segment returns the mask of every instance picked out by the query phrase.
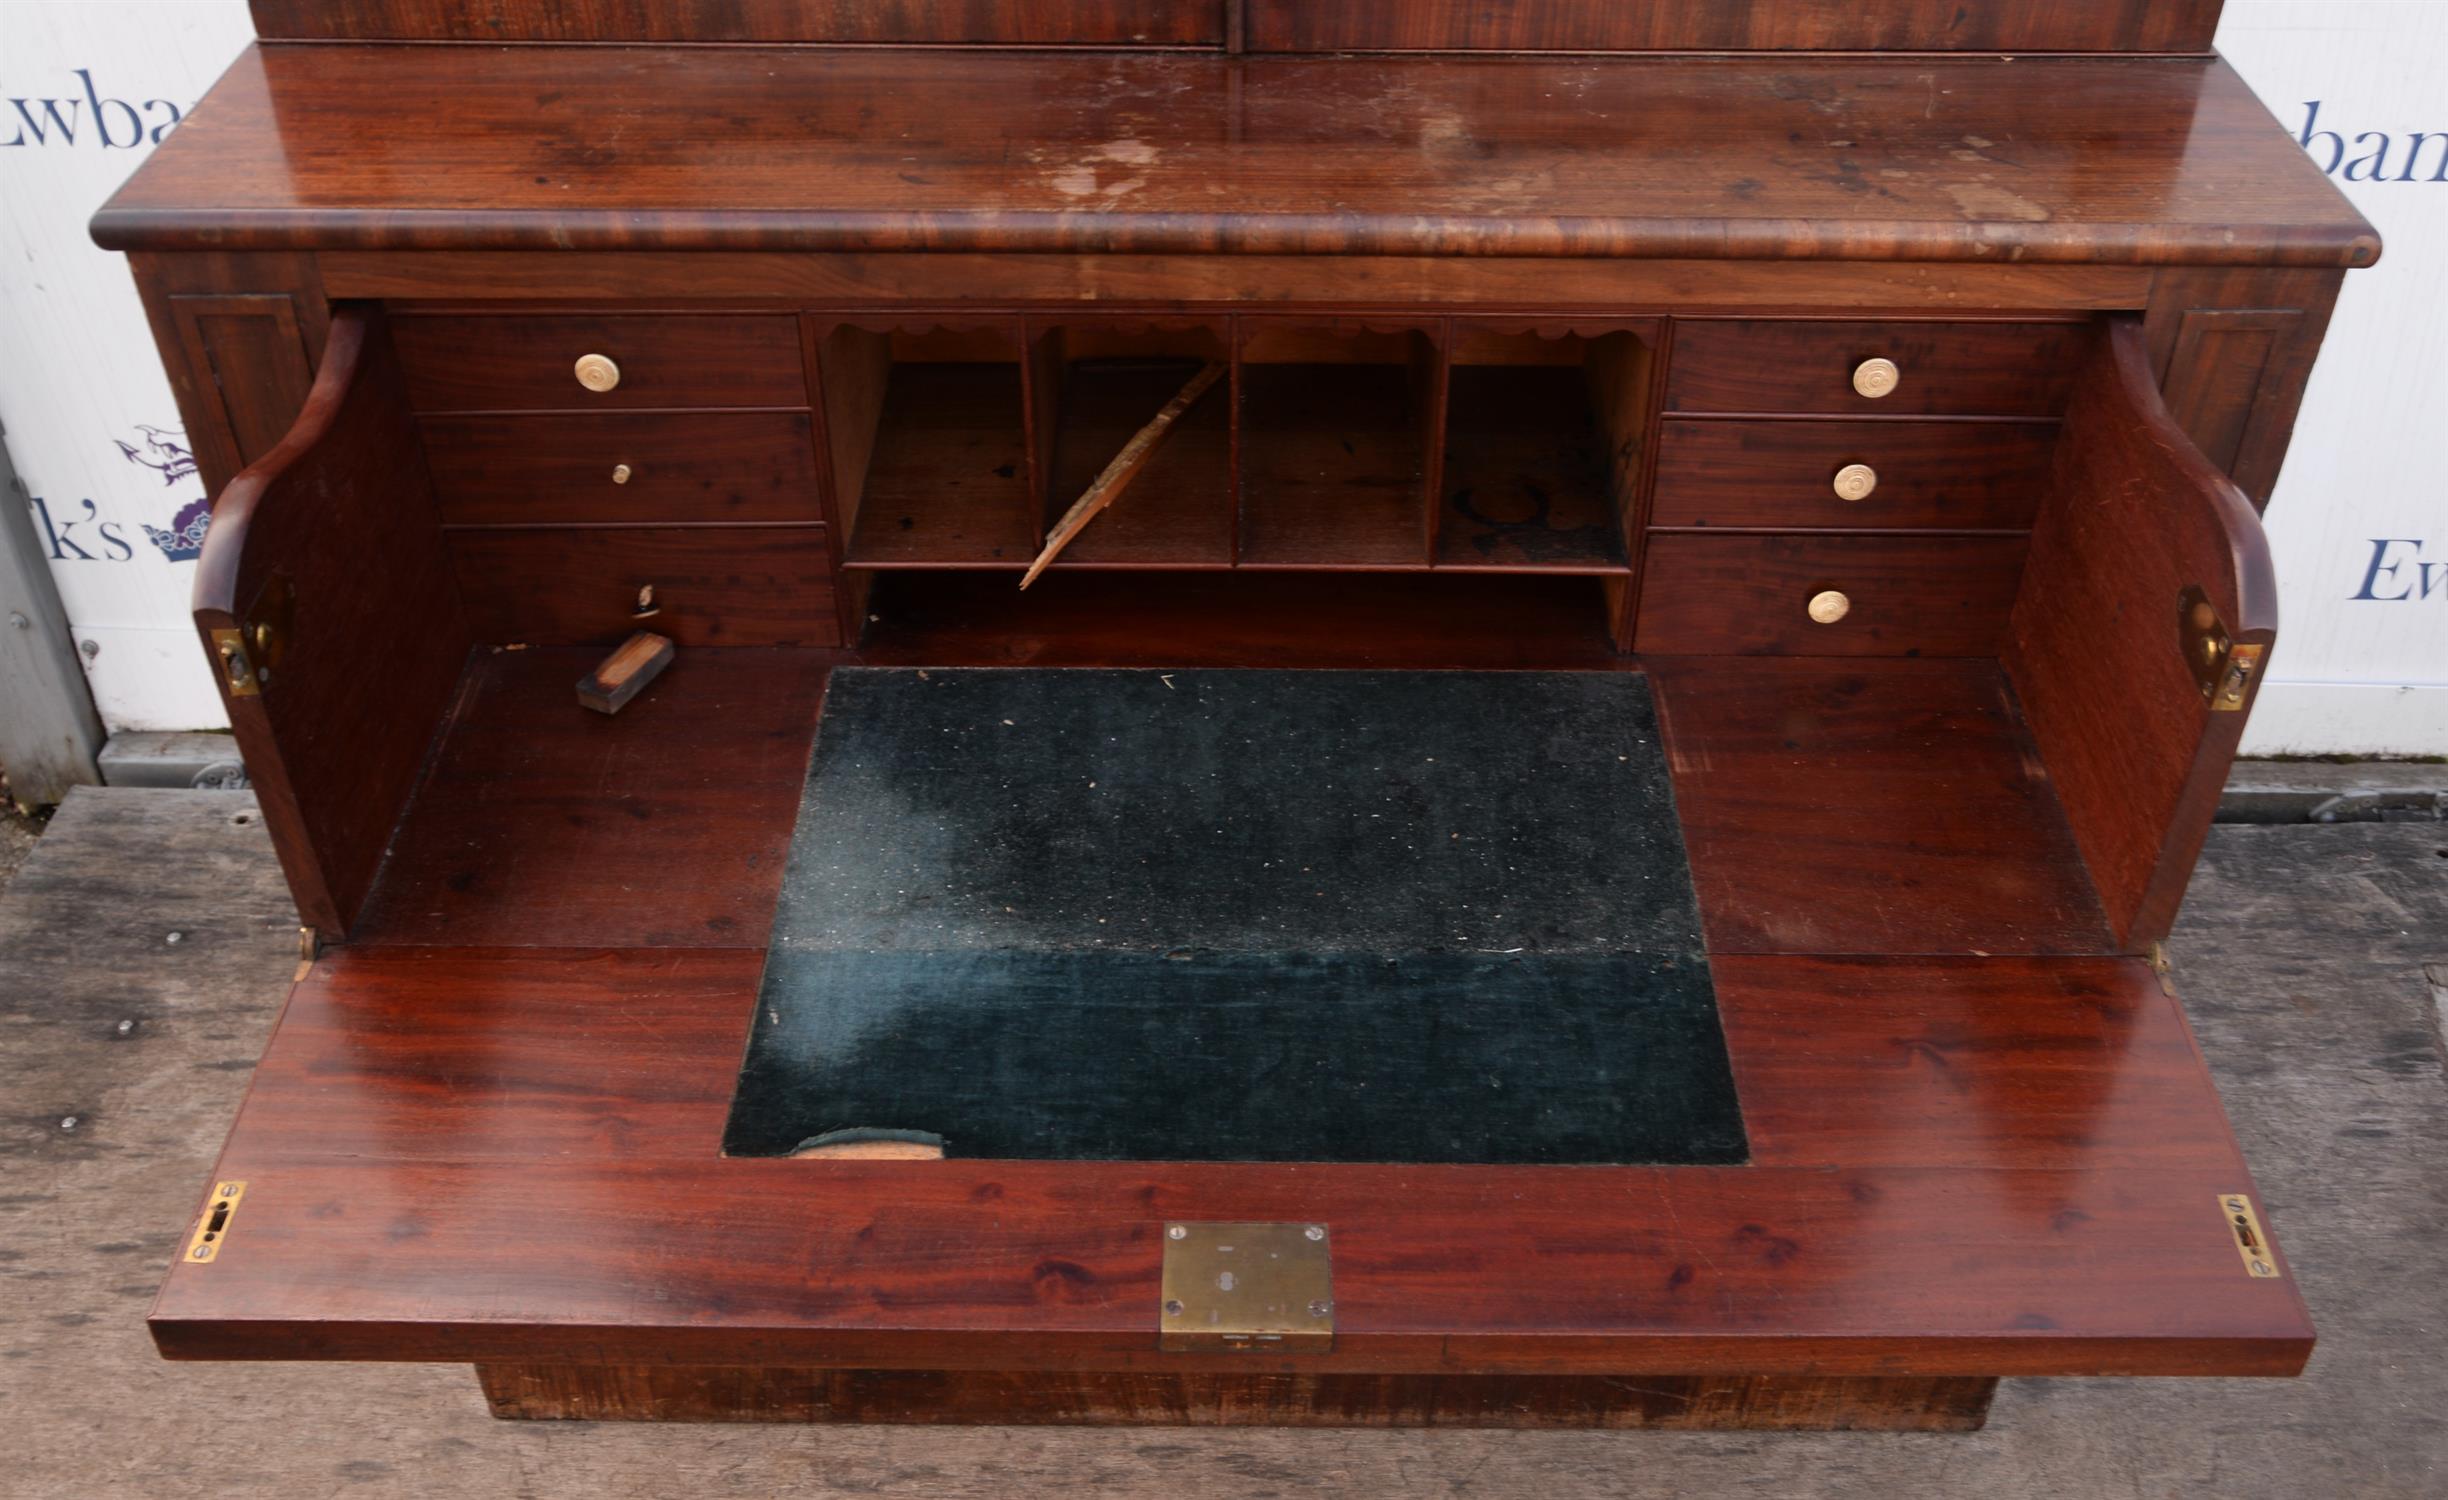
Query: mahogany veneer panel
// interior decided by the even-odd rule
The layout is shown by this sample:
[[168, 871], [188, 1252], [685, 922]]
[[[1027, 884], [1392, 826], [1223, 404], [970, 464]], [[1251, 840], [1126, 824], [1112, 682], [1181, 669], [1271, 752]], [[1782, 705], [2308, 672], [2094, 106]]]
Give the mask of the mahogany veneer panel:
[[[473, 630], [481, 641], [495, 644], [614, 645], [641, 627], [669, 636], [682, 646], [834, 645], [840, 640], [825, 527], [668, 526], [600, 528], [466, 528], [447, 531], [451, 561]], [[631, 614], [642, 589], [652, 586], [660, 613], [644, 618]]]
[[1597, 69], [1580, 60], [1424, 58], [1316, 59], [905, 50], [567, 47], [473, 48], [266, 44], [250, 49], [94, 220], [107, 248], [996, 251], [1672, 257], [2150, 264], [2369, 264], [2377, 237], [2226, 65], [2214, 59], [1626, 58]]
[[[625, 412], [617, 414], [428, 416], [419, 423], [442, 517], [446, 525], [649, 522], [757, 522], [819, 524], [825, 519], [816, 489], [814, 443], [809, 416], [794, 412]], [[624, 483], [610, 477], [618, 464], [631, 470]]]
[[[2005, 639], [2026, 548], [2022, 536], [1930, 536], [1867, 532], [1797, 536], [1654, 533], [1648, 541], [1636, 641], [1646, 652], [1856, 656], [1986, 657], [1994, 654]], [[1844, 592], [1851, 606], [1841, 620], [1822, 625], [1807, 614], [1808, 601], [1826, 589]]]
[[2002, 656], [2046, 755], [2117, 936], [2138, 949], [2168, 932], [2209, 826], [2263, 671], [2240, 680], [2236, 710], [2214, 710], [2187, 663], [2186, 590], [2198, 590], [2236, 646], [2265, 653], [2276, 639], [2277, 591], [2267, 538], [2245, 496], [2193, 447], [2158, 400], [2139, 325], [2116, 324], [2081, 380], [2032, 540], [2031, 566]]
[[916, 5], [889, 0], [623, 0], [574, 5], [559, 0], [253, 0], [255, 28], [265, 38], [505, 42], [623, 41], [721, 43], [751, 42], [1220, 45], [1224, 34], [1225, 0], [1098, 0], [1094, 5], [1052, 0], [930, 0]]
[[1362, 667], [1630, 670], [1606, 640], [1598, 581], [1499, 575], [1299, 572], [1171, 573], [1152, 584], [1145, 575], [1057, 568], [1022, 595], [1007, 575], [891, 574], [879, 585], [859, 659], [873, 664], [1284, 667]]
[[[1810, 413], [1863, 417], [1922, 415], [2053, 416], [2060, 410], [2094, 332], [2089, 324], [1954, 323], [1904, 320], [1868, 321], [1685, 320], [1677, 323], [1665, 403], [1670, 412]], [[1873, 357], [1887, 357], [1900, 368], [1899, 384], [1885, 397], [1865, 398], [1850, 383], [1856, 366]]]
[[[2310, 1338], [2294, 1285], [2246, 1275], [2212, 1195], [2250, 1187], [2198, 1072], [2172, 1049], [2182, 1025], [2140, 961], [2085, 966], [2069, 986], [2051, 961], [1866, 965], [1858, 985], [1899, 991], [1890, 1026], [1839, 1028], [1814, 1061], [1788, 1050], [1742, 1084], [1773, 1133], [1816, 1131], [1793, 1111], [1847, 1111], [1853, 1079], [1893, 1069], [1895, 1024], [1961, 1056], [1995, 1048], [1998, 1069], [1907, 1068], [1881, 1086], [1894, 1115], [1872, 1165], [1544, 1169], [724, 1160], [714, 1154], [756, 977], [749, 953], [347, 949], [323, 957], [293, 997], [218, 1171], [250, 1182], [244, 1219], [216, 1264], [174, 1268], [152, 1322], [171, 1356], [643, 1361], [932, 1368], [1213, 1370], [1213, 1358], [1155, 1352], [1160, 1225], [1167, 1216], [1319, 1219], [1335, 1226], [1337, 1348], [1282, 1367], [1357, 1371], [1746, 1372], [1807, 1364], [1824, 1373], [2291, 1373]], [[1727, 959], [1737, 1045], [1755, 992], [1770, 1035], [1823, 963]], [[2066, 1066], [2069, 994], [2100, 996], [2097, 1041]], [[2008, 1053], [2034, 1050], [2018, 1104], [1999, 1099]]]
[[[193, 585], [198, 639], [218, 683], [228, 681], [220, 632], [240, 640], [258, 692], [223, 696], [237, 744], [255, 773], [266, 825], [304, 923], [329, 933], [344, 930], [358, 915], [418, 772], [433, 724], [449, 702], [473, 641], [440, 540], [430, 484], [379, 311], [351, 310], [331, 320], [323, 365], [294, 430], [219, 493]], [[250, 615], [274, 632], [268, 653], [250, 628]]]
[[1952, 0], [1646, 0], [1642, 3], [1539, 3], [1535, 0], [1249, 0], [1249, 44], [1255, 50], [1483, 49], [1488, 50], [1763, 50], [2196, 51], [2209, 49], [2223, 0]]
[[[420, 412], [664, 407], [805, 406], [808, 400], [797, 319], [774, 314], [610, 315], [407, 315], [393, 319], [393, 337], [408, 378], [410, 401]], [[619, 366], [620, 382], [610, 391], [592, 391], [578, 382], [573, 365], [588, 353], [606, 355]]]
[[[2232, 1164], [2234, 1148], [2218, 1099], [2181, 1011], [2144, 966], [2125, 959], [2072, 959], [2043, 963], [1992, 959], [1778, 958], [1726, 956], [1715, 963], [1720, 1002], [1756, 1163], [1840, 1168], [1941, 1163], [1972, 1168], [2000, 1162], [2097, 1169], [2186, 1163], [2214, 1173]], [[1845, 1059], [1843, 1083], [1832, 1084], [1826, 1071], [1836, 1056]]]
[[828, 656], [811, 651], [684, 650], [665, 673], [616, 717], [590, 712], [576, 702], [572, 686], [601, 656], [592, 649], [497, 651], [476, 656], [352, 939], [356, 942], [762, 948], [769, 930], [817, 716]]
[[[1693, 527], [2019, 529], [2028, 528], [2048, 471], [2055, 424], [1809, 420], [1675, 419], [1663, 424], [1650, 519], [1653, 527]], [[1831, 488], [1837, 470], [1856, 462], [1872, 465], [1879, 477], [1872, 495], [1860, 501], [1844, 501]]]
[[[777, 299], [804, 305], [1083, 302], [1303, 302], [1412, 308], [1460, 302], [1546, 309], [1573, 305], [1605, 313], [1639, 305], [1728, 312], [1755, 308], [1844, 310], [1928, 306], [1960, 311], [2055, 309], [2126, 310], [2149, 304], [2159, 273], [2129, 265], [1733, 261], [1692, 259], [1556, 261], [1553, 257], [1491, 255], [1445, 259], [1371, 255], [1078, 255], [801, 253], [637, 250], [535, 254], [465, 250], [442, 258], [414, 251], [335, 251], [307, 257], [332, 297], [485, 299], [497, 303], [556, 298], [659, 300], [680, 295]], [[147, 269], [205, 256], [138, 256]], [[2340, 281], [2343, 271], [2294, 273]], [[2247, 283], [2270, 273], [2232, 272]]]
[[[1891, 959], [1728, 955], [1715, 964], [1719, 1003], [1756, 1166], [2142, 1168], [2228, 1169], [2235, 1157], [2221, 1111], [2179, 1008], [2137, 960]], [[384, 945], [328, 955], [293, 996], [248, 1107], [248, 1130], [304, 1140], [335, 1157], [484, 1160], [637, 1155], [701, 1158], [717, 1154], [754, 1008], [763, 956], [755, 949], [526, 950]], [[352, 1107], [335, 1119], [317, 1089], [345, 1089]], [[675, 850], [675, 869], [692, 870], [707, 851]], [[480, 1107], [490, 1120], [478, 1133], [461, 1118]], [[465, 1095], [413, 1081], [459, 1079]]]
[[1636, 1382], [1604, 1376], [1294, 1375], [1230, 1367], [1205, 1373], [896, 1371], [610, 1364], [480, 1364], [477, 1372], [494, 1417], [515, 1419], [1203, 1426], [1416, 1427], [1607, 1430], [1973, 1431], [1985, 1421], [1997, 1381], [1978, 1377], [1648, 1376]]
[[1679, 810], [1713, 960], [1737, 953], [1959, 954], [2099, 954], [2119, 951], [2002, 669], [1994, 661], [1864, 662], [1851, 668], [1828, 660], [1655, 657], [1644, 662], [1657, 687]]

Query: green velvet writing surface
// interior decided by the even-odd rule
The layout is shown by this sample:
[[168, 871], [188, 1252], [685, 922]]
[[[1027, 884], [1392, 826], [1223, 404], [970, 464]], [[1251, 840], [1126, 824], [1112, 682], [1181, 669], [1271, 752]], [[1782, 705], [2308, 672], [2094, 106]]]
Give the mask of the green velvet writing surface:
[[940, 1141], [949, 1155], [1011, 1158], [1540, 1163], [1740, 1162], [1747, 1153], [1648, 686], [1636, 674], [844, 669], [829, 688], [726, 1147], [731, 1154], [784, 1154], [809, 1143], [878, 1137]]

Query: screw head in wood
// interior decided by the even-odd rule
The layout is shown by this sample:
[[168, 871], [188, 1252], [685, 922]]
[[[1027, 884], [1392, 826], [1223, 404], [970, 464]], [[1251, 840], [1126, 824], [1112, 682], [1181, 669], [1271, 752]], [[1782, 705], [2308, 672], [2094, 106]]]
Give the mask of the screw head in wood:
[[1871, 399], [1883, 398], [1893, 392], [1900, 382], [1900, 369], [1894, 362], [1881, 356], [1862, 361], [1852, 373], [1852, 386], [1859, 395]]
[[1859, 462], [1847, 464], [1838, 470], [1832, 479], [1832, 488], [1837, 497], [1848, 502], [1856, 502], [1867, 498], [1876, 488], [1879, 476], [1871, 466]]
[[1850, 599], [1841, 591], [1827, 590], [1813, 595], [1806, 606], [1810, 620], [1823, 625], [1836, 623], [1846, 617], [1850, 609]]
[[619, 383], [622, 375], [618, 366], [610, 357], [589, 352], [579, 357], [573, 366], [576, 379], [587, 390], [599, 393], [612, 391]]

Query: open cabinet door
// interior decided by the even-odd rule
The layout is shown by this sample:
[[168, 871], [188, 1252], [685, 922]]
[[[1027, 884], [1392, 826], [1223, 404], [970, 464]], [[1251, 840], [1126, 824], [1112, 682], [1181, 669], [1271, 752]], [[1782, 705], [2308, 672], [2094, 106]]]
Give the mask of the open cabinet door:
[[273, 451], [238, 475], [217, 498], [194, 589], [194, 614], [302, 922], [330, 938], [345, 935], [362, 906], [427, 746], [442, 719], [471, 643], [444, 553], [426, 464], [379, 312], [348, 308], [333, 318], [320, 372], [295, 426]]
[[2276, 587], [2266, 536], [2249, 499], [2189, 442], [2160, 399], [2138, 319], [2114, 319], [2075, 386], [2061, 432], [2050, 490], [2036, 521], [2004, 658], [2115, 936], [2125, 952], [2141, 952], [2167, 935], [2209, 827], [2276, 635]]

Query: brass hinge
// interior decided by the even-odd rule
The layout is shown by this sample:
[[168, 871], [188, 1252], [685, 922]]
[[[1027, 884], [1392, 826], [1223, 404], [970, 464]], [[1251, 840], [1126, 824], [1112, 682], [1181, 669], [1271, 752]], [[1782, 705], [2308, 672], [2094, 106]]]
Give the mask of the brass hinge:
[[1312, 1223], [1188, 1222], [1166, 1224], [1161, 1283], [1160, 1349], [1167, 1351], [1324, 1352], [1332, 1348], [1334, 1327], [1330, 1248], [1326, 1226]]
[[212, 652], [221, 669], [225, 690], [233, 698], [258, 696], [260, 692], [258, 673], [246, 644], [243, 629], [215, 628], [210, 633]]
[[2150, 945], [2148, 958], [2149, 966], [2164, 995], [2172, 999], [2178, 996], [2172, 981], [2172, 961], [2163, 943], [2155, 942]]
[[2249, 1196], [2242, 1193], [2223, 1193], [2218, 1196], [2219, 1205], [2249, 1275], [2259, 1279], [2275, 1279], [2282, 1275]]
[[196, 1222], [184, 1258], [188, 1263], [209, 1263], [217, 1257], [245, 1192], [246, 1181], [219, 1181], [215, 1186]]
[[287, 575], [276, 573], [262, 586], [242, 614], [237, 628], [215, 628], [211, 633], [212, 651], [221, 668], [226, 689], [232, 697], [258, 696], [272, 680], [273, 669], [286, 653], [294, 625], [295, 589]]
[[2188, 586], [2180, 597], [2180, 647], [2198, 688], [2214, 713], [2242, 711], [2253, 678], [2262, 664], [2266, 647], [2260, 643], [2235, 644], [2217, 610], [2198, 586]]

